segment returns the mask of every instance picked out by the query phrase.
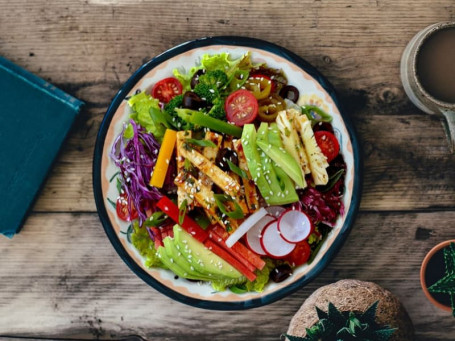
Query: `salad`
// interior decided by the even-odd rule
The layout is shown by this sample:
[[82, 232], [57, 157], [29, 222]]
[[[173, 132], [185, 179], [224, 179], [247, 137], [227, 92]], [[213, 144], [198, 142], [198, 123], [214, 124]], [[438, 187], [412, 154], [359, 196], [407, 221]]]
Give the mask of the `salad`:
[[346, 166], [328, 114], [320, 102], [312, 103], [306, 100], [309, 94], [300, 94], [296, 84], [290, 84], [282, 70], [274, 69], [263, 63], [254, 63], [249, 52], [235, 59], [227, 53], [203, 55], [199, 64], [188, 70], [174, 69], [172, 76], [159, 80], [149, 89], [138, 90], [127, 99], [131, 114], [113, 144], [110, 156], [118, 170], [109, 181], [117, 181], [118, 195], [116, 202], [108, 199], [115, 208], [119, 219], [132, 223], [126, 232], [128, 240], [144, 258], [145, 266], [168, 269], [178, 277], [194, 281], [209, 282], [216, 291], [230, 290], [234, 292], [262, 291], [269, 281], [280, 282], [291, 276], [295, 268], [312, 261], [344, 209], [342, 201]]

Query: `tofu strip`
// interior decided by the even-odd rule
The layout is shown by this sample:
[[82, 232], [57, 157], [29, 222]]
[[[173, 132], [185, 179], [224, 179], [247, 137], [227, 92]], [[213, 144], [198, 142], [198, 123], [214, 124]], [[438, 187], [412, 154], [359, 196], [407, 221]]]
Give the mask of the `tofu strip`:
[[241, 144], [241, 140], [233, 140], [233, 147], [237, 154], [239, 163], [239, 168], [246, 172], [248, 179], [242, 179], [245, 195], [249, 210], [250, 213], [255, 212], [259, 208], [259, 204], [257, 190], [248, 167], [246, 158]]
[[295, 118], [294, 122], [299, 130], [302, 141], [305, 147], [313, 180], [316, 185], [327, 185], [329, 177], [326, 169], [329, 165], [325, 156], [322, 152], [315, 139], [313, 129], [312, 131], [311, 123], [305, 115], [302, 115]]
[[240, 184], [230, 176], [224, 172], [212, 162], [203, 155], [195, 150], [186, 146], [182, 146], [178, 149], [182, 156], [186, 158], [203, 173], [205, 174], [228, 195], [235, 198], [240, 190]]
[[[177, 134], [176, 147], [177, 145], [177, 173], [178, 175], [185, 172], [184, 166], [185, 162], [185, 158], [181, 154], [180, 149], [181, 151], [185, 138], [192, 138], [192, 131], [178, 131]], [[194, 200], [190, 196], [188, 192], [186, 192], [182, 186], [180, 186], [174, 181], [177, 186], [177, 195], [178, 207], [181, 207], [181, 205], [186, 199], [187, 203], [188, 210], [191, 210], [194, 206]]]
[[226, 225], [217, 213], [217, 208], [216, 203], [214, 197], [214, 192], [206, 186], [202, 185], [201, 180], [196, 179], [192, 176], [187, 174], [182, 174], [176, 177], [176, 181], [178, 185], [183, 187], [185, 191], [191, 192], [195, 199], [200, 205], [204, 210], [211, 223], [214, 224], [218, 223], [226, 230]]
[[[203, 151], [203, 155], [210, 161], [215, 162], [217, 154], [218, 154], [222, 141], [222, 136], [219, 134], [215, 133], [208, 131], [210, 132], [206, 132], [205, 136], [205, 140], [208, 140], [216, 144], [216, 147], [204, 147]], [[200, 179], [203, 185], [207, 185], [211, 190], [212, 183], [213, 183], [211, 179], [204, 173], [201, 172], [199, 175], [199, 179]]]
[[[239, 205], [243, 213], [245, 214], [249, 213], [249, 209], [247, 203], [245, 199], [245, 192], [243, 187], [241, 187], [239, 192], [238, 193], [235, 198], [234, 198]], [[231, 150], [234, 149], [233, 144], [232, 138], [226, 138], [223, 142], [223, 147]], [[240, 183], [240, 177], [235, 173], [231, 171], [227, 172], [233, 179], [239, 183]]]
[[288, 153], [292, 155], [297, 162], [301, 165], [302, 169], [302, 176], [305, 177], [305, 174], [309, 174], [311, 172], [310, 168], [308, 164], [308, 160], [306, 152], [304, 149], [305, 147], [300, 140], [296, 129], [293, 128], [294, 115], [292, 109], [288, 111], [283, 110], [279, 112], [276, 120], [277, 126], [280, 132], [281, 138], [283, 142], [284, 148]]

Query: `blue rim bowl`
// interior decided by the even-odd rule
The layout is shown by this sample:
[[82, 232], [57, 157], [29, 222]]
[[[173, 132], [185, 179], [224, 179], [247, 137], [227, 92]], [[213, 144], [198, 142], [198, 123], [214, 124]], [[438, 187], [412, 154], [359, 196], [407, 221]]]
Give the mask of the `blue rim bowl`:
[[[349, 234], [359, 207], [362, 186], [361, 169], [362, 164], [360, 150], [354, 127], [349, 118], [344, 112], [334, 88], [324, 76], [315, 68], [296, 54], [284, 48], [269, 42], [254, 38], [234, 36], [220, 36], [216, 37], [207, 37], [186, 42], [168, 50], [145, 63], [128, 79], [117, 93], [108, 109], [100, 126], [94, 151], [93, 166], [93, 190], [98, 213], [106, 234], [119, 255], [134, 273], [151, 286], [160, 292], [175, 300], [195, 307], [214, 310], [243, 310], [263, 306], [279, 300], [293, 293], [307, 284], [320, 274], [333, 258], [339, 250]], [[297, 65], [315, 79], [331, 97], [340, 112], [348, 132], [352, 145], [354, 157], [354, 182], [350, 207], [346, 215], [346, 219], [336, 239], [315, 267], [298, 280], [279, 290], [256, 298], [243, 301], [230, 302], [212, 301], [192, 298], [175, 291], [156, 280], [140, 267], [123, 248], [115, 232], [107, 213], [101, 185], [101, 165], [105, 138], [112, 119], [118, 107], [137, 82], [148, 72], [155, 67], [168, 59], [195, 48], [211, 46], [212, 45], [245, 46], [267, 51], [277, 55]]]

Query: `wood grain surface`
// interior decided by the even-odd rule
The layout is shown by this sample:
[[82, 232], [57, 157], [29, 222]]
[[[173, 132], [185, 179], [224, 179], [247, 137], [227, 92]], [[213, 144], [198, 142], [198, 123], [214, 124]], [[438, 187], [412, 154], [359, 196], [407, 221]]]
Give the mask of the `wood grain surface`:
[[[22, 0], [10, 1], [0, 0], [0, 54], [86, 102], [21, 233], [10, 240], [0, 239], [0, 336], [15, 336], [97, 339], [109, 339], [138, 334], [151, 340], [277, 340], [305, 298], [318, 287], [343, 278], [353, 278], [373, 281], [390, 290], [400, 298], [415, 324], [417, 340], [455, 340], [455, 324], [450, 315], [433, 307], [424, 297], [419, 285], [419, 266], [426, 252], [437, 243], [455, 237], [455, 157], [450, 155], [440, 120], [422, 113], [411, 104], [403, 91], [399, 77], [399, 61], [405, 45], [417, 31], [434, 22], [455, 20], [455, 4], [453, 0], [420, 1], [402, 0], [322, 0], [260, 1], [228, 0], [224, 2], [196, 1], [94, 0], [30, 1]], [[239, 312], [212, 312], [189, 307], [163, 296], [136, 277], [120, 259], [106, 237], [96, 213], [92, 189], [92, 160], [97, 131], [110, 102], [123, 83], [144, 62], [175, 45], [192, 39], [212, 35], [238, 35], [259, 38], [278, 44], [295, 52], [319, 69], [335, 86], [358, 133], [364, 155], [364, 184], [360, 212], [350, 235], [339, 254], [315, 281], [287, 298], [265, 307]]]

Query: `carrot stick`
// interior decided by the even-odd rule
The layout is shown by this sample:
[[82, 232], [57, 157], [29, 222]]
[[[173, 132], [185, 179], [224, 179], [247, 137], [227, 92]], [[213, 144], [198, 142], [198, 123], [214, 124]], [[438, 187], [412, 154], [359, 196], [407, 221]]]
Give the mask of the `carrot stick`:
[[247, 267], [249, 271], [254, 272], [256, 269], [254, 265], [252, 264], [246, 259], [232, 248], [227, 247], [227, 246], [224, 241], [220, 236], [213, 232], [209, 232], [209, 238], [224, 249], [227, 252], [231, 255], [246, 267]]
[[248, 280], [253, 281], [256, 279], [256, 275], [252, 272], [236, 259], [228, 253], [215, 243], [211, 240], [209, 239], [204, 242], [205, 246], [214, 253], [226, 261], [244, 275]]
[[[255, 267], [260, 270], [264, 269], [265, 263], [260, 257], [245, 246], [239, 242], [237, 242], [230, 248], [245, 259]], [[220, 237], [225, 241], [229, 236], [228, 232], [218, 225], [211, 226], [211, 231]]]

